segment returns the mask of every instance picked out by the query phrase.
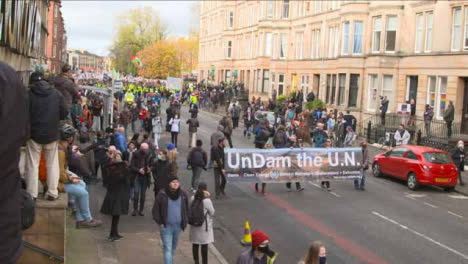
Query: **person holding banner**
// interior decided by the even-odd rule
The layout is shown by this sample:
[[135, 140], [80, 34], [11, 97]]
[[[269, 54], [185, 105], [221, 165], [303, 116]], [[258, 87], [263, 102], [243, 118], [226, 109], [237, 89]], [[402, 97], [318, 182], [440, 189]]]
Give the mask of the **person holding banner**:
[[354, 186], [356, 190], [360, 190], [359, 189], [363, 191], [365, 190], [365, 174], [369, 167], [369, 160], [367, 147], [367, 143], [368, 142], [364, 141], [360, 143], [362, 153], [361, 170], [361, 179], [359, 183], [359, 179], [355, 179], [354, 182]]
[[[321, 187], [323, 188], [327, 188], [328, 191], [331, 191], [330, 182], [328, 181], [321, 181]], [[325, 148], [330, 148], [331, 146], [331, 140], [327, 138], [324, 145]]]
[[215, 195], [216, 193], [215, 199], [219, 199], [221, 195], [225, 196], [225, 192], [226, 180], [224, 166], [225, 161], [224, 159], [225, 137], [218, 139], [218, 143], [217, 145], [212, 147], [211, 150], [211, 158], [213, 166], [214, 171], [215, 183]]

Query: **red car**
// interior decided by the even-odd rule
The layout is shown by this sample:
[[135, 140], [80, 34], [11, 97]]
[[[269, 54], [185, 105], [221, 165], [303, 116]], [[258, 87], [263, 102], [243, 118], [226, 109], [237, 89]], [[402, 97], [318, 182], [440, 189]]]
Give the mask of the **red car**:
[[372, 164], [373, 176], [378, 177], [385, 175], [389, 175], [407, 181], [407, 185], [410, 190], [415, 190], [421, 185], [434, 185], [443, 187], [447, 191], [453, 191], [458, 181], [458, 171], [450, 156], [447, 152], [437, 149], [421, 146], [404, 145], [396, 147], [384, 153], [379, 154], [375, 156]]

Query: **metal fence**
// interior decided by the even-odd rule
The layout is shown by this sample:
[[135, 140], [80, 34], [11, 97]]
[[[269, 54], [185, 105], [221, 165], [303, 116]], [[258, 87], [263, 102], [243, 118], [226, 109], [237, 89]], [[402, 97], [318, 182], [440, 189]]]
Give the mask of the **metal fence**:
[[[367, 139], [371, 143], [375, 143], [385, 136], [386, 132], [395, 132], [399, 127], [402, 123], [410, 133], [411, 137], [410, 143], [414, 144], [427, 146], [449, 151], [453, 150], [453, 142], [449, 141], [447, 123], [442, 120], [433, 120], [426, 125], [422, 118], [411, 117], [406, 115], [390, 114], [386, 116], [385, 121], [381, 120], [380, 115], [373, 115], [361, 121], [358, 125], [358, 130], [359, 134]], [[468, 128], [460, 122], [454, 122], [451, 127], [452, 129], [451, 139], [457, 139], [468, 140]]]

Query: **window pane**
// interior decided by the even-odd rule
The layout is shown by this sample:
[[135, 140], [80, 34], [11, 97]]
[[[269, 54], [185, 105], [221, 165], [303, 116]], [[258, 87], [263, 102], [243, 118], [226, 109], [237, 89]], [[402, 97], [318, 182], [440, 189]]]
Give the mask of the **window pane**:
[[377, 91], [377, 84], [378, 76], [376, 75], [369, 75], [369, 79], [368, 96], [368, 109], [370, 110], [374, 110], [376, 109]]
[[393, 86], [393, 76], [391, 75], [384, 75], [383, 79], [382, 96], [386, 96], [389, 101], [391, 105], [393, 101], [393, 93], [394, 95]]
[[283, 18], [288, 18], [289, 16], [289, 0], [283, 0]]
[[346, 74], [340, 74], [339, 77], [339, 84], [338, 99], [338, 103], [339, 105], [343, 105], [344, 103], [345, 84], [346, 82]]
[[397, 17], [395, 16], [388, 16], [387, 18], [386, 37], [386, 41], [385, 50], [388, 51], [395, 51], [396, 35], [397, 21]]
[[263, 82], [262, 91], [263, 93], [267, 93], [268, 92], [269, 82], [269, 70], [264, 70], [263, 73]]
[[439, 83], [438, 102], [439, 106], [438, 117], [441, 118], [443, 117], [443, 114], [445, 110], [447, 101], [447, 77], [439, 77]]
[[265, 46], [264, 55], [267, 56], [271, 56], [271, 46], [272, 34], [270, 33], [266, 33], [265, 38]]
[[274, 4], [274, 0], [269, 0], [268, 4], [267, 13], [268, 18], [272, 18], [273, 16]]
[[468, 7], [466, 7], [465, 10], [465, 25], [464, 42], [464, 50], [468, 50]]
[[425, 46], [425, 51], [431, 51], [432, 47], [432, 35], [433, 17], [433, 13], [431, 12], [429, 13], [427, 13], [426, 20], [426, 27]]
[[287, 53], [287, 38], [286, 34], [281, 34], [280, 52], [280, 58], [285, 58]]
[[420, 52], [421, 48], [421, 44], [423, 29], [423, 14], [421, 13], [416, 15], [416, 27], [415, 46], [415, 52]]
[[433, 107], [435, 106], [436, 98], [436, 77], [434, 76], [429, 76], [428, 81], [428, 93], [426, 103], [432, 106]]
[[373, 36], [372, 45], [373, 48], [371, 49], [375, 52], [379, 52], [380, 50], [381, 31], [382, 30], [381, 17], [376, 17], [378, 18], [374, 18]]
[[461, 31], [460, 33], [461, 25], [461, 7], [456, 7], [453, 12], [452, 33], [452, 50], [459, 50], [460, 48], [460, 37]]
[[339, 27], [336, 27], [335, 30], [335, 40], [334, 53], [334, 57], [338, 57], [339, 53]]
[[333, 56], [334, 40], [334, 28], [332, 27], [330, 28], [329, 29], [329, 35], [328, 52], [329, 50], [328, 54], [328, 57], [332, 57]]
[[332, 75], [332, 79], [331, 96], [330, 103], [333, 104], [335, 104], [336, 86], [336, 75], [334, 74]]
[[354, 24], [354, 28], [353, 47], [353, 53], [356, 54], [361, 54], [362, 52], [362, 36], [363, 22], [361, 21], [355, 21]]
[[330, 103], [330, 99], [329, 97], [330, 93], [331, 81], [331, 75], [329, 74], [327, 74], [327, 81], [326, 85], [327, 83], [326, 90], [326, 99], [325, 97], [326, 103]]
[[349, 94], [348, 107], [356, 107], [357, 105], [358, 92], [359, 74], [352, 74], [350, 75]]
[[350, 26], [349, 22], [345, 22], [344, 24], [343, 22], [343, 31], [342, 48], [342, 53], [344, 54], [348, 54], [349, 44], [349, 26]]
[[322, 31], [318, 30], [316, 32], [316, 58], [320, 58], [320, 45], [321, 47], [320, 42], [321, 32]]

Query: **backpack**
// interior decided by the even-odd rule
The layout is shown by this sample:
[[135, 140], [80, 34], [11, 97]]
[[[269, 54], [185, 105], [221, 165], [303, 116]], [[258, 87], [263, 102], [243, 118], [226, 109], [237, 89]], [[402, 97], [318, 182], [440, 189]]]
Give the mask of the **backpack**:
[[[205, 222], [207, 223], [206, 213], [205, 215], [204, 212], [203, 200], [195, 199], [194, 199], [190, 206], [190, 212], [189, 216], [188, 223], [193, 226], [198, 227], [202, 226]], [[208, 228], [206, 224], [206, 229]]]
[[238, 110], [237, 106], [234, 106], [232, 109], [232, 117], [237, 118], [239, 117], [239, 108]]
[[20, 191], [22, 199], [21, 210], [22, 231], [23, 230], [25, 230], [29, 228], [34, 224], [35, 220], [35, 203], [32, 197], [26, 190], [22, 188]]
[[278, 131], [275, 135], [273, 139], [273, 144], [275, 147], [278, 146], [284, 146], [285, 142], [285, 135], [284, 131], [280, 130], [278, 130]]

